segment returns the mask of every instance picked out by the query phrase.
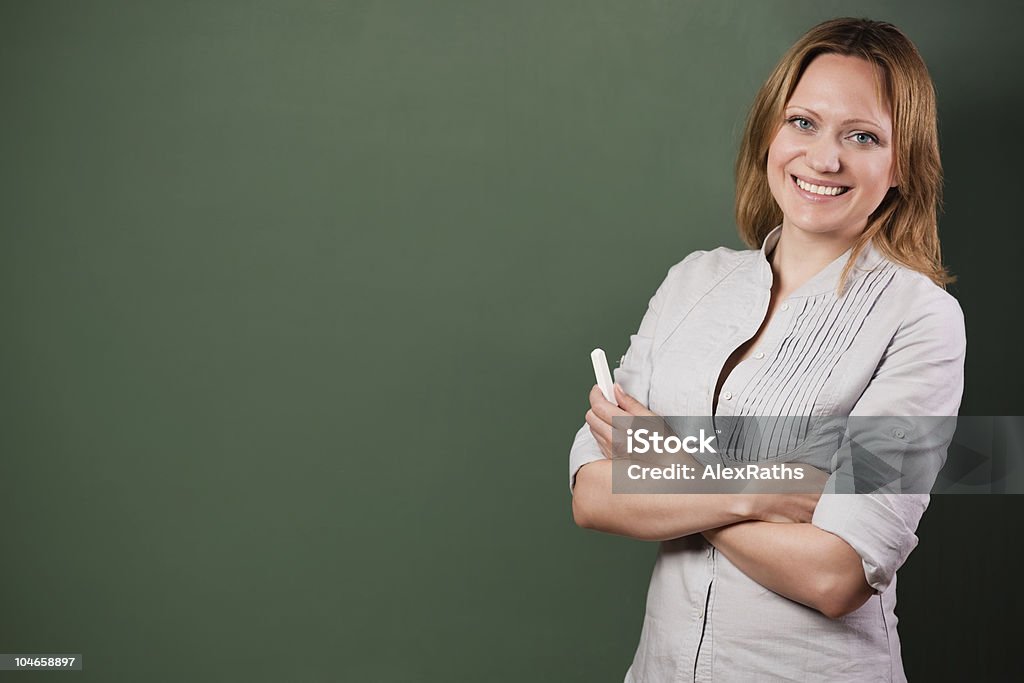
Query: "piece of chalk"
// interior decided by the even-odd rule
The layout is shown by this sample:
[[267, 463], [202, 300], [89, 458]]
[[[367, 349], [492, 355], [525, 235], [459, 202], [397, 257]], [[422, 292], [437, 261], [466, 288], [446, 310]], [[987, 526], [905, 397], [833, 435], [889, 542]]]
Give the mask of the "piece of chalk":
[[597, 383], [606, 399], [613, 404], [617, 405], [617, 401], [614, 394], [613, 383], [605, 353], [601, 348], [596, 348], [591, 352], [591, 357]]

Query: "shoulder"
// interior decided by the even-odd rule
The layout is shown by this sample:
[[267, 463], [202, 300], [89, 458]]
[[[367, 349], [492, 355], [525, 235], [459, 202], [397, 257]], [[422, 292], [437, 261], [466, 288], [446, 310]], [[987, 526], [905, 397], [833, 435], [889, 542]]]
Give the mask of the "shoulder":
[[918, 338], [925, 337], [942, 339], [945, 343], [958, 346], [965, 345], [966, 341], [964, 313], [957, 299], [925, 275], [902, 265], [886, 261], [895, 271], [893, 279], [895, 286], [889, 298], [889, 304], [896, 309], [900, 318], [899, 328], [904, 338]]
[[926, 275], [899, 264], [893, 264], [896, 272], [894, 278], [898, 284], [897, 292], [901, 295], [906, 321], [931, 319], [937, 323], [955, 324], [963, 328], [964, 315], [958, 300], [943, 288], [937, 285]]
[[719, 247], [712, 250], [700, 250], [692, 252], [683, 259], [670, 267], [664, 283], [671, 285], [688, 283], [696, 279], [710, 284], [716, 282], [741, 266], [752, 264], [761, 252], [757, 250], [736, 250], [726, 247]]

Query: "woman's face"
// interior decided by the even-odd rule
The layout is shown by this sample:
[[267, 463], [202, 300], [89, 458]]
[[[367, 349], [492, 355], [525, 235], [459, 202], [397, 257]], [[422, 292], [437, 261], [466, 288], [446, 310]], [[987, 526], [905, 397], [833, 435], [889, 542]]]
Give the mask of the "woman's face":
[[864, 59], [825, 53], [817, 57], [808, 65], [784, 110], [784, 122], [769, 148], [767, 170], [770, 189], [784, 216], [784, 229], [794, 229], [852, 240], [865, 228], [869, 215], [878, 207], [893, 181], [892, 123], [888, 106], [877, 95], [874, 67]]

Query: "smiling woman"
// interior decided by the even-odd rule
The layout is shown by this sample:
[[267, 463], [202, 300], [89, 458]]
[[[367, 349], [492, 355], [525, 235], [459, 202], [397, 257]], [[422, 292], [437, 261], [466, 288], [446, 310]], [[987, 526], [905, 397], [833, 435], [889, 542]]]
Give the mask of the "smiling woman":
[[[612, 493], [612, 419], [627, 416], [797, 417], [853, 416], [956, 416], [961, 399], [966, 342], [961, 307], [942, 287], [950, 278], [941, 263], [936, 221], [941, 179], [934, 90], [925, 65], [910, 40], [891, 23], [839, 18], [810, 29], [784, 56], [754, 100], [737, 161], [736, 216], [740, 233], [754, 250], [695, 252], [673, 266], [653, 297], [617, 373], [616, 403], [609, 402], [595, 385], [590, 394], [590, 408], [572, 446], [569, 471], [575, 520], [586, 528], [662, 542], [649, 589], [641, 639], [625, 681], [730, 680], [905, 681], [895, 617], [896, 573], [918, 541], [914, 531], [929, 501], [927, 494], [839, 494], [839, 462], [854, 450], [850, 433], [829, 460], [832, 468], [821, 494]], [[888, 430], [919, 468], [936, 471], [942, 462], [938, 451], [921, 448], [914, 432]], [[782, 440], [753, 459], [766, 466], [781, 461], [801, 444]]]

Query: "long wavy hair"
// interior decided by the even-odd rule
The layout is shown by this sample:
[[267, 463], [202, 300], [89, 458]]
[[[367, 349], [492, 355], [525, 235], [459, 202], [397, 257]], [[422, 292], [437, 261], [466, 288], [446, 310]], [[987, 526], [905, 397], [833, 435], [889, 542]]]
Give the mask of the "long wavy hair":
[[842, 294], [850, 271], [864, 247], [872, 240], [885, 257], [927, 276], [940, 287], [955, 280], [942, 264], [937, 222], [941, 202], [942, 172], [938, 141], [935, 88], [923, 59], [910, 39], [892, 24], [865, 19], [839, 18], [824, 22], [807, 31], [784, 55], [758, 93], [749, 114], [736, 163], [736, 219], [740, 235], [751, 248], [761, 248], [767, 234], [782, 221], [782, 213], [769, 188], [767, 173], [768, 149], [783, 124], [784, 109], [807, 66], [820, 54], [834, 54], [861, 58], [873, 64], [879, 77], [880, 96], [890, 105], [893, 125], [894, 175], [896, 187], [890, 188], [853, 246], [853, 252], [841, 276], [839, 290]]

